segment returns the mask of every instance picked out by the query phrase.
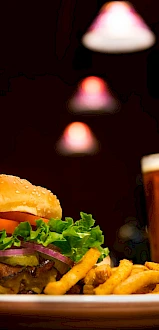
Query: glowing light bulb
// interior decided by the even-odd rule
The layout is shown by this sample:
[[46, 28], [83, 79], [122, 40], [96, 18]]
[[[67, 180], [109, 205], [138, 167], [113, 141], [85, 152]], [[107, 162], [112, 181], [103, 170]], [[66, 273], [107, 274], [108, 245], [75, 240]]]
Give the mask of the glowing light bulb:
[[110, 29], [111, 27], [111, 32], [113, 36], [114, 33], [114, 36], [122, 36], [129, 35], [134, 24], [140, 22], [137, 22], [137, 16], [131, 13], [127, 4], [125, 3], [114, 3], [110, 5], [110, 10], [107, 15], [107, 24]]
[[85, 46], [93, 50], [103, 52], [110, 52], [114, 53], [123, 52], [128, 52], [139, 51], [151, 47], [155, 42], [155, 37], [152, 31], [148, 27], [141, 17], [137, 13], [129, 2], [121, 1], [113, 1], [104, 5], [101, 9], [99, 14], [93, 23], [90, 28], [83, 37], [82, 41]]
[[73, 122], [66, 127], [61, 138], [60, 139], [57, 144], [57, 149], [58, 153], [66, 155], [69, 154], [92, 154], [96, 153], [98, 148], [98, 144], [96, 139], [88, 125], [84, 123], [80, 122]]
[[76, 122], [71, 124], [66, 128], [65, 134], [65, 138], [69, 144], [76, 147], [80, 146], [80, 147], [84, 145], [84, 146], [89, 142], [90, 134], [90, 129], [84, 124], [80, 122]]
[[92, 77], [88, 77], [83, 80], [81, 84], [81, 89], [82, 89], [84, 93], [89, 94], [96, 94], [100, 93], [104, 91], [106, 86], [105, 85], [102, 79], [99, 78], [94, 76], [90, 76]]
[[82, 80], [79, 84], [76, 91], [73, 96], [68, 103], [68, 106], [71, 111], [75, 113], [81, 112], [84, 113], [99, 113], [99, 111], [106, 112], [112, 112], [117, 111], [119, 107], [118, 108], [119, 105], [113, 96], [106, 83], [104, 80], [98, 77], [94, 76], [89, 76]]

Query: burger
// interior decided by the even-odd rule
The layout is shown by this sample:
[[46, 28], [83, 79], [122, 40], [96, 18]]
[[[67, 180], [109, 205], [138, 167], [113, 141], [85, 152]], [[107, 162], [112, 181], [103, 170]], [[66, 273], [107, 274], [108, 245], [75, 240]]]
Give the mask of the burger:
[[45, 286], [50, 282], [59, 280], [74, 264], [78, 262], [91, 247], [95, 247], [99, 249], [100, 253], [99, 263], [105, 258], [109, 258], [109, 252], [108, 248], [103, 248], [104, 238], [103, 234], [99, 226], [95, 226], [95, 221], [90, 214], [80, 212], [80, 219], [74, 222], [71, 217], [67, 217], [62, 221], [62, 209], [59, 201], [56, 196], [48, 189], [33, 185], [27, 180], [15, 176], [2, 174], [0, 176], [0, 294], [43, 294]]

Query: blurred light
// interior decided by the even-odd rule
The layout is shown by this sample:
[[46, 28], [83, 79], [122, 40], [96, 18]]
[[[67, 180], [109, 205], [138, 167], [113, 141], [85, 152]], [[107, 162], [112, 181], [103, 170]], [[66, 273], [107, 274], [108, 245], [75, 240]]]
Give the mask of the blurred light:
[[145, 237], [145, 231], [144, 231], [140, 229], [136, 226], [136, 221], [131, 222], [127, 223], [120, 227], [119, 232], [118, 234], [120, 239], [125, 240], [123, 241], [131, 240], [137, 243], [137, 242], [141, 242]]
[[94, 76], [89, 76], [82, 80], [79, 84], [77, 90], [74, 94], [70, 101], [69, 100], [68, 106], [71, 111], [75, 113], [99, 113], [99, 111], [104, 112], [112, 112], [117, 111], [118, 107], [117, 101], [116, 101], [106, 83], [104, 80], [98, 77]]
[[121, 228], [120, 226], [119, 233], [119, 237], [123, 239], [129, 239], [127, 240], [134, 238], [134, 237], [136, 234], [136, 228], [131, 224], [127, 224], [123, 225]]
[[112, 1], [104, 5], [93, 23], [90, 28], [83, 37], [82, 41], [85, 47], [89, 48], [96, 51], [103, 52], [117, 53], [130, 52], [138, 51], [146, 49], [152, 46], [155, 42], [155, 36], [140, 16], [136, 12], [133, 7], [129, 2], [121, 1]]
[[105, 84], [103, 80], [97, 77], [93, 76], [89, 77], [88, 77], [83, 80], [81, 84], [81, 91], [86, 94], [90, 94], [91, 95], [97, 93], [95, 94], [102, 93], [104, 90], [105, 92]]
[[57, 152], [64, 155], [75, 154], [95, 154], [98, 150], [98, 143], [89, 126], [84, 123], [80, 122], [73, 122], [66, 127], [61, 138], [59, 140], [57, 144]]

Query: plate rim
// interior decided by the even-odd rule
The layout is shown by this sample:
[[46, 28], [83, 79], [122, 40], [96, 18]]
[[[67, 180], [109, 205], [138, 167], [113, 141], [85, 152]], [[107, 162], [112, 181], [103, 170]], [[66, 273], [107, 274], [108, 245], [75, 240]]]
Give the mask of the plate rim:
[[0, 294], [0, 303], [4, 302], [25, 303], [38, 303], [72, 303], [79, 303], [77, 304], [84, 303], [97, 304], [101, 303], [116, 304], [120, 303], [121, 304], [135, 304], [140, 303], [144, 304], [155, 303], [159, 303], [159, 294], [153, 295], [155, 294], [146, 294], [124, 295], [105, 295], [101, 296], [87, 295], [66, 295], [62, 296], [40, 295], [6, 295]]

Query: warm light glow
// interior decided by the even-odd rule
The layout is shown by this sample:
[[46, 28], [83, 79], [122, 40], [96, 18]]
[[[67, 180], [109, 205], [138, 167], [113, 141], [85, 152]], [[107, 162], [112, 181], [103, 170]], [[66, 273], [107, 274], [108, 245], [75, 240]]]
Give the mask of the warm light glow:
[[106, 88], [106, 85], [102, 79], [94, 76], [91, 76], [86, 78], [82, 81], [81, 85], [81, 89], [82, 89], [84, 93], [91, 94], [95, 94], [103, 92]]
[[117, 2], [111, 2], [113, 3], [109, 4], [109, 10], [107, 14], [107, 25], [110, 30], [111, 28], [111, 34], [115, 36], [121, 36], [129, 35], [130, 32], [131, 34], [131, 30], [133, 27], [133, 25], [141, 23], [140, 22], [140, 20], [138, 18], [137, 14], [132, 13], [127, 3]]
[[66, 127], [61, 138], [58, 143], [57, 147], [57, 151], [62, 154], [74, 154], [72, 153], [79, 154], [87, 154], [96, 153], [97, 149], [98, 149], [98, 145], [97, 141], [88, 125], [84, 123], [80, 122], [73, 122]]
[[86, 113], [87, 112], [92, 113], [90, 112], [95, 113], [95, 112], [99, 113], [99, 111], [111, 113], [118, 110], [118, 105], [107, 85], [105, 81], [101, 78], [94, 76], [89, 76], [82, 80], [79, 84], [77, 90], [74, 94], [70, 101], [69, 100], [68, 106], [71, 111], [75, 113], [78, 112]]
[[141, 17], [137, 14], [132, 6], [129, 2], [119, 1], [113, 1], [106, 4], [101, 8], [101, 10], [99, 14], [88, 31], [83, 37], [83, 44], [87, 47], [94, 50], [104, 52], [129, 52], [141, 50], [151, 47], [155, 42], [155, 37]]
[[64, 131], [66, 141], [71, 145], [76, 147], [81, 146], [85, 146], [89, 141], [91, 133], [90, 130], [86, 124], [79, 122], [75, 122], [71, 124], [65, 129], [65, 133]]

